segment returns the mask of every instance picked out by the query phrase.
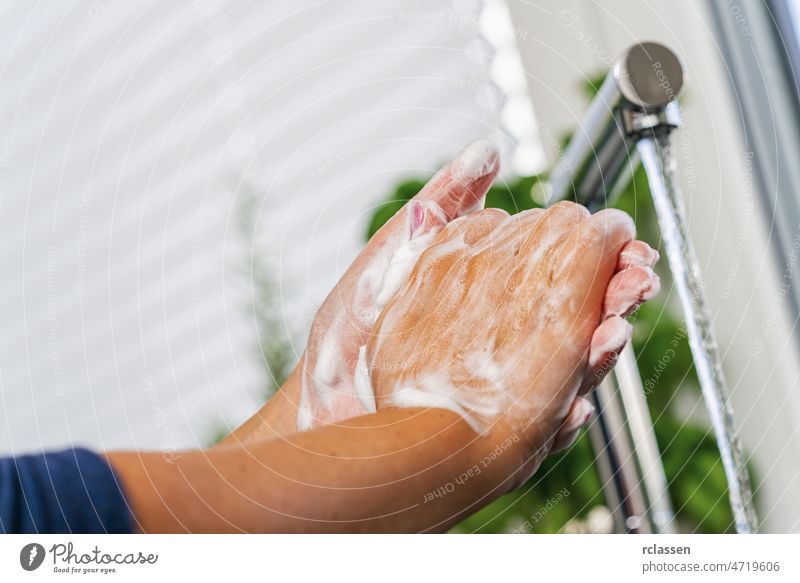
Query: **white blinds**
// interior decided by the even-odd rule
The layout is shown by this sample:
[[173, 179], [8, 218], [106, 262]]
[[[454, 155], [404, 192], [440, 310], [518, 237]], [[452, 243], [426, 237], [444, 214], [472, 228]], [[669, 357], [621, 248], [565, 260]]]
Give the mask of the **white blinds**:
[[257, 252], [268, 260], [282, 286], [277, 304], [290, 323], [299, 352], [311, 307], [316, 306], [358, 250], [371, 206], [382, 200], [400, 178], [428, 173], [466, 142], [491, 131], [491, 117], [475, 100], [484, 72], [475, 43], [468, 45], [476, 27], [471, 3], [389, 2], [126, 2], [99, 0], [56, 3], [7, 2], [0, 9], [0, 265], [2, 269], [0, 363], [0, 453], [10, 453], [77, 442], [99, 447], [180, 447], [205, 443], [224, 421], [239, 422], [262, 403], [264, 379], [258, 356], [249, 282], [241, 267], [248, 259], [248, 243], [241, 233], [234, 197], [255, 192], [259, 233]]

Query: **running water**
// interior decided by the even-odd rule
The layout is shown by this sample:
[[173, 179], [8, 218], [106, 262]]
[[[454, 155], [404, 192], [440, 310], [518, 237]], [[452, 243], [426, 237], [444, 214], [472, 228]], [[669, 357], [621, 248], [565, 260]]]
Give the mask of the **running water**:
[[757, 523], [747, 469], [735, 429], [729, 394], [722, 370], [719, 352], [710, 324], [698, 261], [687, 233], [687, 224], [680, 191], [674, 179], [675, 160], [671, 150], [668, 133], [655, 138], [648, 137], [639, 140], [637, 146], [648, 180], [659, 221], [668, 261], [684, 312], [690, 345], [705, 402], [709, 412], [728, 483], [729, 496], [737, 531], [742, 534], [756, 532]]

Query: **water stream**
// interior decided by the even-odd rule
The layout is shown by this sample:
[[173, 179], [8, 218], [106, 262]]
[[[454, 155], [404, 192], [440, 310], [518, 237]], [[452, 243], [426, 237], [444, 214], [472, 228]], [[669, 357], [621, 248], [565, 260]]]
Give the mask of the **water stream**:
[[700, 267], [687, 232], [687, 222], [679, 187], [674, 179], [675, 160], [670, 144], [669, 136], [666, 132], [662, 137], [643, 138], [638, 141], [637, 148], [647, 175], [661, 229], [663, 242], [676, 289], [683, 308], [688, 337], [703, 396], [709, 413], [728, 483], [729, 497], [737, 531], [741, 533], [751, 533], [757, 530], [757, 520], [752, 502], [752, 493], [742, 450], [736, 433], [729, 393], [723, 374], [720, 355], [712, 330], [701, 278]]

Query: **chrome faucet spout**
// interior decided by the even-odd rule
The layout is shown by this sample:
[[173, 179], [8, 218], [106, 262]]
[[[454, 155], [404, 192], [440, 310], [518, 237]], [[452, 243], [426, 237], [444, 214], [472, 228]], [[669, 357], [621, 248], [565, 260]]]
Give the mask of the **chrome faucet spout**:
[[[611, 205], [630, 179], [642, 153], [672, 275], [684, 311], [689, 343], [728, 481], [730, 501], [738, 533], [756, 532], [757, 523], [746, 465], [735, 428], [729, 394], [722, 370], [721, 358], [712, 330], [698, 263], [690, 241], [680, 193], [672, 171], [674, 163], [668, 136], [681, 122], [677, 98], [684, 82], [683, 67], [675, 54], [661, 44], [646, 42], [631, 46], [610, 71], [551, 176], [549, 203], [569, 198], [593, 210]], [[667, 489], [667, 483], [632, 348], [627, 346], [614, 373], [592, 395], [599, 414], [589, 430], [608, 504], [619, 532], [672, 532], [674, 522]]]
[[548, 203], [564, 199], [571, 199], [593, 210], [612, 204], [615, 198], [629, 181], [637, 162], [635, 143], [643, 136], [672, 131], [680, 125], [680, 111], [677, 99], [684, 82], [683, 68], [677, 56], [665, 46], [653, 42], [644, 42], [633, 46], [619, 59], [609, 72], [550, 177], [551, 188]]

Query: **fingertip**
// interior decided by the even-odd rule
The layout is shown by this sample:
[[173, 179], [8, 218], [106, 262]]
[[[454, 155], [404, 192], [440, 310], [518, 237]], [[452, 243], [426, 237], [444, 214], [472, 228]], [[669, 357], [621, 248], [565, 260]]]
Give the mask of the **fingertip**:
[[434, 201], [441, 207], [448, 221], [482, 208], [486, 193], [500, 170], [500, 153], [497, 144], [491, 138], [481, 138], [465, 146], [454, 159], [443, 167], [415, 198]]
[[632, 337], [633, 326], [627, 320], [617, 315], [610, 317], [600, 324], [595, 331], [592, 337], [590, 346], [589, 363], [590, 369], [594, 369], [601, 365], [610, 357], [618, 354]]
[[587, 399], [580, 396], [576, 396], [572, 404], [569, 412], [561, 427], [557, 433], [550, 453], [555, 453], [568, 448], [575, 442], [580, 432], [580, 429], [586, 425], [594, 415], [595, 409], [594, 405]]
[[632, 240], [624, 246], [620, 252], [618, 260], [617, 270], [621, 271], [628, 268], [640, 266], [645, 267], [652, 267], [657, 263], [660, 258], [659, 253], [644, 241], [638, 240]]
[[488, 137], [484, 137], [474, 141], [463, 148], [450, 164], [449, 173], [452, 179], [461, 182], [472, 182], [488, 175], [499, 171], [499, 159], [500, 155], [499, 148], [495, 141]]
[[607, 287], [604, 303], [604, 316], [628, 316], [640, 305], [656, 296], [660, 290], [660, 279], [653, 269], [647, 266], [635, 266], [617, 272], [612, 278]]
[[635, 238], [636, 234], [636, 229], [635, 224], [631, 216], [627, 213], [618, 209], [608, 208], [597, 212], [591, 217], [592, 223], [601, 228], [602, 232], [607, 236], [611, 237], [620, 243], [627, 243]]
[[659, 276], [652, 270], [650, 270], [651, 279], [649, 288], [643, 293], [642, 297], [642, 301], [648, 301], [658, 295], [661, 289], [661, 281]]
[[566, 430], [578, 429], [588, 423], [595, 411], [594, 405], [587, 399], [578, 395], [574, 401], [572, 409], [565, 424]]
[[568, 217], [572, 216], [576, 224], [591, 217], [591, 213], [585, 206], [569, 201], [559, 201], [546, 209], [546, 213], [549, 215], [558, 214]]

